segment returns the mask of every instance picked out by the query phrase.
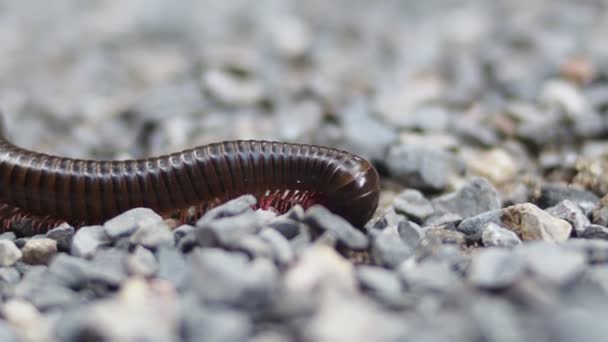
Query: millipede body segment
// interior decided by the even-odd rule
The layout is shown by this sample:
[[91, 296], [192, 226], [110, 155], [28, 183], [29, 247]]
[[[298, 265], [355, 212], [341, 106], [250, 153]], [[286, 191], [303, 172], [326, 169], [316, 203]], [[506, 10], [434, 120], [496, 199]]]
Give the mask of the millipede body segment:
[[4, 231], [20, 221], [28, 221], [35, 227], [33, 232], [41, 232], [63, 221], [75, 226], [99, 224], [131, 208], [148, 207], [166, 217], [175, 216], [192, 220], [210, 208], [243, 194], [252, 194], [257, 197], [259, 208], [274, 208], [282, 213], [296, 203], [306, 207], [319, 203], [361, 228], [371, 217], [377, 206], [379, 194], [379, 181], [377, 172], [367, 160], [344, 151], [319, 146], [262, 141], [241, 140], [216, 143], [158, 157], [134, 160], [107, 161], [71, 159], [30, 151], [16, 146], [2, 136], [0, 140], [0, 224]]

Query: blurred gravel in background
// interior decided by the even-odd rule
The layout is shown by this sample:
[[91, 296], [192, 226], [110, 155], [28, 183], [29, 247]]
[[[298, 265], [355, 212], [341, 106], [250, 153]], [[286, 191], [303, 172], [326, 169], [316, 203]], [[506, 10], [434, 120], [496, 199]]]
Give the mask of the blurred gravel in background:
[[305, 212], [298, 207], [283, 216], [250, 209], [252, 198], [243, 196], [193, 225], [177, 226], [147, 209], [135, 209], [103, 224], [76, 230], [64, 224], [41, 236], [23, 238], [11, 233], [0, 234], [0, 341], [245, 341], [605, 341], [608, 334], [608, 210], [608, 90], [608, 5], [601, 1], [518, 0], [514, 1], [392, 1], [337, 0], [331, 1], [60, 0], [46, 1], [0, 1], [0, 104], [13, 142], [43, 152], [78, 158], [130, 158], [156, 155], [222, 140], [252, 138], [318, 144], [342, 148], [371, 159], [382, 173], [383, 193], [377, 215], [362, 232], [318, 206]]

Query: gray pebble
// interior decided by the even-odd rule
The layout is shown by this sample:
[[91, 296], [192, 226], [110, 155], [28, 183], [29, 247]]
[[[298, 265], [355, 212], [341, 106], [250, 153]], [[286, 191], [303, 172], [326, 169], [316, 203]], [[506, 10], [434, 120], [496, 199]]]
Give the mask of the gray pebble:
[[141, 276], [148, 277], [155, 275], [158, 270], [158, 264], [156, 259], [153, 253], [149, 250], [141, 246], [137, 246], [132, 254], [127, 257], [125, 267], [126, 265], [127, 272], [131, 275], [137, 275]]
[[489, 223], [501, 224], [502, 210], [493, 210], [465, 219], [457, 225], [456, 230], [463, 233], [468, 237], [477, 240], [481, 239], [481, 235], [485, 226]]
[[247, 340], [253, 330], [252, 323], [245, 312], [220, 307], [207, 309], [197, 305], [188, 304], [183, 306], [183, 335], [184, 340], [189, 342], [206, 341], [214, 342], [233, 341], [243, 341]]
[[505, 247], [510, 248], [522, 244], [521, 239], [513, 232], [500, 226], [495, 223], [491, 222], [482, 227], [482, 233], [481, 237], [483, 245], [487, 247]]
[[156, 275], [159, 278], [167, 280], [173, 284], [177, 289], [181, 289], [187, 285], [190, 278], [190, 273], [183, 255], [176, 249], [163, 246], [159, 248], [156, 252], [158, 263], [158, 271]]
[[370, 295], [384, 304], [397, 307], [402, 303], [402, 285], [400, 280], [396, 273], [390, 271], [383, 268], [370, 266], [359, 266], [356, 271], [356, 278], [362, 290], [370, 294]]
[[103, 226], [107, 236], [114, 240], [118, 239], [118, 238], [130, 235], [138, 229], [145, 226], [154, 225], [162, 221], [162, 218], [152, 210], [148, 208], [134, 208], [123, 213], [105, 222]]
[[294, 252], [286, 237], [274, 229], [264, 229], [258, 234], [262, 239], [267, 242], [272, 249], [273, 253], [273, 258], [278, 265], [286, 266], [293, 262], [295, 258]]
[[300, 224], [298, 221], [285, 217], [279, 217], [271, 222], [269, 225], [271, 227], [280, 233], [286, 238], [290, 240], [299, 234], [300, 228]]
[[261, 223], [260, 218], [256, 212], [248, 211], [240, 215], [223, 217], [212, 220], [199, 220], [195, 229], [195, 235], [200, 246], [232, 246], [245, 236], [256, 234], [261, 228]]
[[5, 232], [1, 234], [0, 235], [0, 239], [4, 240], [8, 240], [13, 241], [16, 239], [16, 236], [14, 232], [10, 231], [6, 232]]
[[16, 262], [22, 258], [22, 253], [12, 240], [1, 239], [0, 242], [0, 266], [12, 266]]
[[392, 268], [396, 267], [413, 254], [414, 250], [412, 246], [407, 242], [403, 242], [396, 226], [392, 226], [372, 235], [371, 244], [371, 254], [372, 258], [376, 264]]
[[422, 222], [428, 217], [434, 213], [434, 209], [430, 201], [426, 199], [420, 191], [413, 189], [407, 189], [400, 193], [393, 201], [393, 206], [396, 212], [406, 215], [410, 219], [418, 223]]
[[593, 209], [599, 204], [599, 198], [595, 195], [587, 190], [560, 184], [546, 184], [541, 187], [540, 194], [536, 200], [536, 201], [541, 208], [545, 208], [555, 206], [565, 200], [569, 200], [581, 207], [581, 208], [586, 215], [590, 214]]
[[194, 227], [186, 224], [182, 225], [181, 225], [173, 230], [173, 234], [174, 238], [176, 244], [178, 244], [181, 239], [185, 237], [185, 236], [194, 232]]
[[603, 239], [608, 240], [608, 228], [602, 225], [595, 224], [591, 224], [591, 225], [586, 226], [584, 230], [579, 236], [580, 237], [588, 239]]
[[409, 145], [399, 145], [390, 148], [387, 158], [387, 166], [390, 174], [404, 185], [409, 187], [423, 190], [440, 191], [447, 187], [450, 175], [460, 173], [461, 167], [459, 162], [456, 157], [445, 151], [433, 147]]
[[345, 120], [343, 127], [345, 143], [349, 150], [359, 154], [362, 156], [371, 160], [381, 160], [384, 156], [389, 145], [397, 140], [397, 134], [394, 128], [376, 119], [368, 113], [368, 109], [361, 105], [355, 105], [348, 109], [345, 115], [347, 115], [349, 120]]
[[79, 229], [73, 237], [71, 247], [71, 254], [80, 257], [91, 257], [98, 249], [111, 245], [111, 239], [106, 234], [103, 226], [86, 226]]
[[27, 241], [25, 245], [22, 249], [23, 257], [23, 261], [29, 264], [35, 265], [42, 264], [48, 264], [50, 260], [57, 252], [57, 243], [55, 240], [48, 238], [41, 238], [37, 239], [31, 239]]
[[69, 252], [72, 241], [75, 234], [75, 228], [67, 224], [63, 224], [50, 230], [46, 233], [46, 237], [52, 239], [56, 241], [58, 250], [62, 252]]
[[586, 257], [579, 251], [565, 249], [559, 245], [543, 242], [536, 242], [523, 245], [525, 246], [517, 251], [522, 255], [526, 262], [528, 268], [532, 273], [549, 282], [558, 285], [565, 285], [577, 278], [584, 271], [586, 263]]
[[206, 214], [197, 221], [196, 226], [199, 227], [205, 225], [205, 224], [215, 220], [227, 217], [236, 216], [252, 210], [251, 207], [255, 205], [257, 201], [255, 197], [251, 195], [244, 195], [229, 201], [219, 206], [212, 209], [205, 213]]
[[554, 216], [562, 219], [570, 223], [574, 230], [575, 236], [581, 236], [585, 230], [588, 225], [590, 225], [590, 221], [584, 213], [582, 209], [575, 203], [568, 200], [564, 200], [557, 205], [546, 209], [548, 213]]
[[401, 221], [397, 226], [397, 230], [402, 241], [408, 246], [413, 249], [417, 246], [421, 238], [422, 233], [422, 229], [416, 224], [410, 221]]
[[498, 192], [492, 184], [484, 178], [476, 177], [464, 184], [458, 191], [438, 197], [432, 201], [435, 210], [446, 213], [454, 213], [463, 218], [467, 218], [475, 216], [485, 212], [501, 209], [501, 200]]
[[398, 273], [405, 285], [407, 290], [416, 293], [433, 291], [436, 292], [449, 293], [457, 290], [461, 281], [458, 275], [453, 271], [448, 263], [441, 261], [430, 260], [419, 264], [414, 264], [404, 263], [398, 268]]
[[347, 247], [354, 250], [362, 250], [368, 247], [368, 240], [366, 236], [341, 217], [332, 213], [324, 207], [317, 205], [311, 207], [307, 210], [303, 221], [310, 226], [321, 231], [325, 231], [329, 232], [335, 236], [339, 242], [343, 244]]
[[27, 300], [37, 308], [42, 311], [47, 310], [65, 308], [80, 302], [81, 300], [74, 291], [64, 286], [52, 274], [48, 272], [46, 266], [33, 266], [22, 278], [19, 283], [15, 286], [15, 296], [19, 298], [23, 298]]
[[510, 250], [490, 247], [482, 250], [473, 258], [468, 274], [468, 278], [473, 284], [482, 288], [491, 289], [498, 289], [508, 287], [512, 285], [523, 276], [525, 268], [525, 264], [524, 260]]
[[5, 282], [11, 284], [17, 283], [20, 280], [21, 276], [18, 270], [13, 267], [0, 267], [0, 281]]
[[160, 246], [173, 246], [175, 242], [175, 239], [167, 224], [163, 221], [157, 221], [153, 223], [148, 223], [137, 228], [137, 229], [130, 237], [130, 242], [137, 245], [141, 245], [147, 248], [157, 248]]

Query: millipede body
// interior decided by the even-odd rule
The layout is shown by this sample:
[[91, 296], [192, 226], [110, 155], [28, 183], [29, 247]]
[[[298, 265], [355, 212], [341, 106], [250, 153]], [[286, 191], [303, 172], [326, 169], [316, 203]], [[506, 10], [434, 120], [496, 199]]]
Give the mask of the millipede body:
[[210, 208], [243, 194], [252, 194], [258, 198], [257, 206], [264, 209], [273, 208], [282, 213], [297, 203], [305, 207], [319, 203], [358, 227], [362, 227], [371, 217], [377, 207], [379, 194], [379, 178], [375, 169], [367, 160], [347, 152], [319, 146], [265, 141], [241, 140], [215, 143], [167, 155], [145, 159], [114, 161], [70, 159], [31, 151], [14, 145], [3, 134], [0, 138], [0, 224], [3, 230], [9, 230], [16, 223], [29, 222], [33, 228], [33, 233], [42, 232], [61, 222], [66, 222], [76, 227], [101, 223], [131, 208], [148, 207], [166, 217], [177, 216], [185, 220], [196, 218]]

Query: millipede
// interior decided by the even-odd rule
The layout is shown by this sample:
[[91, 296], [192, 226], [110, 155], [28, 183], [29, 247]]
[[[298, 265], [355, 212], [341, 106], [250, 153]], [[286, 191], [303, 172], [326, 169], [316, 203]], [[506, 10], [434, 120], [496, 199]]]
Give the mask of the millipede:
[[28, 224], [32, 234], [41, 233], [61, 223], [65, 222], [75, 227], [100, 224], [123, 212], [136, 207], [147, 207], [166, 217], [177, 217], [183, 222], [193, 222], [211, 208], [244, 194], [253, 194], [257, 199], [256, 208], [273, 209], [282, 213], [297, 203], [306, 208], [314, 204], [321, 204], [357, 227], [362, 227], [372, 216], [379, 202], [379, 176], [372, 164], [364, 158], [342, 150], [313, 145], [251, 140], [238, 140], [215, 143], [152, 158], [114, 161], [73, 159], [31, 151], [15, 145], [8, 140], [2, 125], [0, 136], [0, 229], [6, 232], [18, 224]]

